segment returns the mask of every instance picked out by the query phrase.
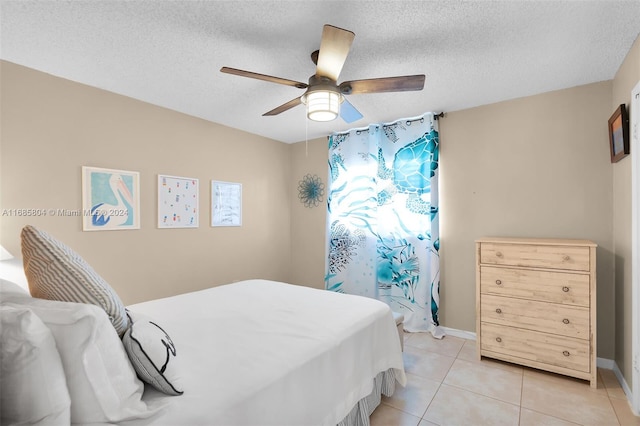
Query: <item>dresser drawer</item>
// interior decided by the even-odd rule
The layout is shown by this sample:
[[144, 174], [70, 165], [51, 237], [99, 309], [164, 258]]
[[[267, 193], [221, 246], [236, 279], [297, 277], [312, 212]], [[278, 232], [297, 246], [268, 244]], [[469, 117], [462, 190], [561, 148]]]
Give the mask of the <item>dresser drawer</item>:
[[486, 243], [482, 242], [480, 249], [480, 263], [487, 264], [554, 269], [560, 269], [576, 271], [589, 271], [590, 267], [590, 262], [589, 255], [590, 251], [588, 247], [568, 246], [492, 243]]
[[553, 303], [543, 302], [489, 295], [481, 295], [481, 321], [496, 324], [509, 326], [564, 336], [582, 339], [589, 339], [589, 326], [590, 315], [588, 307], [579, 307], [567, 306]]
[[587, 373], [590, 373], [590, 358], [589, 341], [565, 337], [482, 322], [481, 327], [480, 350], [503, 354], [523, 359], [542, 363]]
[[570, 305], [589, 306], [590, 300], [590, 276], [581, 274], [509, 268], [486, 266], [480, 266], [480, 292], [483, 293], [522, 298]]

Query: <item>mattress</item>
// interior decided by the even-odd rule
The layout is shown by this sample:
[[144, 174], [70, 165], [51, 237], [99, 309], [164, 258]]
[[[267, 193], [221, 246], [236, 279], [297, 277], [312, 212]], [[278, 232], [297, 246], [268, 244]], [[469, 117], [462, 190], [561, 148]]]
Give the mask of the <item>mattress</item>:
[[391, 369], [398, 383], [404, 386], [406, 381], [397, 330], [390, 308], [380, 301], [359, 296], [348, 295], [266, 280], [249, 280], [176, 296], [128, 306], [130, 311], [150, 316], [170, 335], [176, 347], [184, 394], [179, 396], [167, 396], [147, 386], [143, 398], [150, 408], [160, 410], [152, 418], [125, 423], [129, 425], [337, 425], [358, 402], [372, 392], [374, 376]]

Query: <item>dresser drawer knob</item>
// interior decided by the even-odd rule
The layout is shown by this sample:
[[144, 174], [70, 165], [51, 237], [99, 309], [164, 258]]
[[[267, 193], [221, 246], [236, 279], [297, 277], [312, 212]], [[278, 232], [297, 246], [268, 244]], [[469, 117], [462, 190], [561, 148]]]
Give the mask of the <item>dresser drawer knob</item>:
[[502, 312], [500, 308], [497, 308], [495, 311], [496, 313], [501, 314]]
[[502, 283], [502, 281], [498, 279], [498, 280], [495, 281], [496, 285], [501, 285]]
[[564, 352], [563, 350], [563, 355], [567, 357], [570, 356], [570, 352], [566, 350]]
[[569, 319], [564, 318], [562, 322], [565, 324], [569, 324], [570, 323]]
[[563, 261], [567, 262], [568, 261], [570, 260], [570, 256], [566, 255], [563, 256]]
[[502, 341], [501, 337], [497, 337], [496, 340], [496, 342], [501, 343], [499, 342], [503, 342]]
[[503, 257], [503, 254], [502, 253], [498, 251], [497, 253], [496, 251], [496, 257], [501, 258]]
[[562, 291], [566, 293], [567, 292], [569, 292], [569, 287], [565, 286], [563, 286], [562, 289]]

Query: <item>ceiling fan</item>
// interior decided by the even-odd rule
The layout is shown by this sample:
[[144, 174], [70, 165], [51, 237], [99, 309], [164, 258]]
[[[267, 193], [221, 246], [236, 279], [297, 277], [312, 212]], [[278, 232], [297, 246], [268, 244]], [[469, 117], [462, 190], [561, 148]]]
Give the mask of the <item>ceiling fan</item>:
[[306, 104], [308, 118], [315, 121], [329, 121], [335, 119], [339, 114], [345, 122], [350, 123], [363, 117], [361, 113], [346, 99], [345, 95], [356, 94], [409, 91], [418, 91], [423, 89], [425, 80], [425, 74], [346, 81], [338, 84], [337, 80], [345, 62], [355, 35], [353, 32], [326, 24], [323, 28], [320, 49], [313, 52], [310, 57], [316, 66], [316, 73], [310, 77], [307, 83], [226, 67], [221, 68], [221, 72], [295, 87], [301, 89], [306, 89], [303, 95], [295, 98], [267, 112], [262, 116], [271, 116], [279, 114], [301, 104]]

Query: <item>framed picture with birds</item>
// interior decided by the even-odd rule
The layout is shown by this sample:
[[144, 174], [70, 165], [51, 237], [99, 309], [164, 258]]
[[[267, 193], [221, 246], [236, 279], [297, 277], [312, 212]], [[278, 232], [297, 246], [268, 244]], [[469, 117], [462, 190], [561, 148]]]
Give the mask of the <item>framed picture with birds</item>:
[[82, 203], [83, 231], [140, 229], [140, 203], [139, 172], [83, 166], [82, 171]]

